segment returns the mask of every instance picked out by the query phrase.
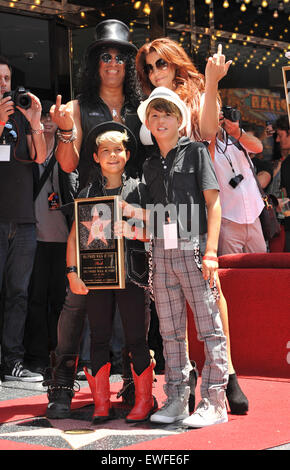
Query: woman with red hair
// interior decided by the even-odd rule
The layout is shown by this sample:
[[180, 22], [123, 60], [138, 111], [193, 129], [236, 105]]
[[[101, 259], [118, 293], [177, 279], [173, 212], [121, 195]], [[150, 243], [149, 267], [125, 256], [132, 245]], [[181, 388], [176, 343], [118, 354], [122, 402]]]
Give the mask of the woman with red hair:
[[[185, 133], [192, 140], [200, 141], [205, 140], [215, 140], [218, 129], [220, 108], [218, 90], [218, 83], [227, 73], [232, 61], [226, 61], [219, 45], [218, 52], [208, 59], [204, 76], [198, 71], [185, 51], [178, 43], [169, 38], [158, 38], [149, 43], [144, 44], [139, 50], [136, 57], [136, 69], [144, 94], [149, 95], [155, 87], [167, 87], [174, 91], [186, 104], [188, 111], [188, 123]], [[229, 380], [226, 393], [231, 412], [235, 414], [245, 414], [248, 410], [248, 400], [240, 388], [231, 358], [230, 336], [229, 331], [227, 304], [221, 288], [219, 278], [216, 278], [219, 295], [218, 303], [224, 330], [227, 340], [227, 344], [229, 375]], [[145, 145], [152, 143], [149, 131], [143, 125], [140, 132], [140, 139]]]
[[231, 61], [225, 62], [225, 57], [220, 51], [209, 58], [206, 67], [204, 76], [198, 71], [182, 47], [176, 42], [168, 38], [158, 38], [149, 43], [144, 44], [139, 50], [136, 57], [136, 67], [138, 76], [144, 93], [148, 96], [155, 87], [164, 86], [175, 91], [186, 104], [190, 113], [190, 117], [187, 128], [187, 135], [195, 140], [211, 140], [216, 134], [218, 129], [219, 117], [218, 90], [218, 83], [227, 73]]

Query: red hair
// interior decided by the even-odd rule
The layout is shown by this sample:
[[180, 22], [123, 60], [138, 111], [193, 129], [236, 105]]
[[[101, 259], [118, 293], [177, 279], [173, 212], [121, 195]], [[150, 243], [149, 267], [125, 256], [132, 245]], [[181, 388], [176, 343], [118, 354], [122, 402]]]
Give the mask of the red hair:
[[144, 69], [146, 62], [146, 57], [150, 52], [155, 52], [168, 63], [175, 67], [175, 76], [174, 83], [176, 87], [174, 90], [185, 103], [190, 110], [191, 114], [191, 124], [192, 134], [196, 140], [200, 140], [199, 122], [200, 104], [201, 95], [205, 89], [205, 83], [204, 76], [200, 74], [185, 51], [178, 43], [171, 39], [167, 38], [158, 38], [149, 43], [144, 44], [139, 50], [136, 57], [136, 66], [138, 77], [141, 83], [144, 93], [149, 95], [154, 88], [149, 78]]

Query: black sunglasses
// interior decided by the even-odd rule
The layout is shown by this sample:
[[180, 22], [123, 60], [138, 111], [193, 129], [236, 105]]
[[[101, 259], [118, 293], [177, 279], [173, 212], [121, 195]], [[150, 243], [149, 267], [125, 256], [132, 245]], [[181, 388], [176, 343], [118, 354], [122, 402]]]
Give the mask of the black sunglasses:
[[116, 62], [121, 65], [125, 63], [126, 62], [126, 58], [123, 54], [119, 54], [114, 57], [109, 53], [104, 53], [100, 55], [100, 60], [105, 63], [111, 63], [114, 58]]
[[164, 59], [160, 58], [153, 64], [154, 65], [145, 63], [144, 70], [147, 75], [148, 75], [153, 72], [154, 68], [158, 69], [156, 70], [167, 69], [168, 65], [168, 61], [167, 63]]

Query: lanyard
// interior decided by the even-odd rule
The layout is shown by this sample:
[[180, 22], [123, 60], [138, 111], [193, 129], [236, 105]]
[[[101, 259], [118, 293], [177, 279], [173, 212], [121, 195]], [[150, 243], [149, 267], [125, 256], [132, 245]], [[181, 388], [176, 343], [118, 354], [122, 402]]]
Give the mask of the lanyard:
[[[223, 133], [223, 139], [224, 139], [223, 143], [225, 146], [224, 150], [223, 151], [217, 143], [217, 149], [221, 155], [222, 154], [225, 157], [229, 164], [234, 175], [236, 176], [236, 174], [235, 170], [233, 166], [233, 163], [229, 155], [226, 154], [226, 151], [229, 144], [228, 145], [228, 138], [224, 131]], [[226, 138], [226, 144], [225, 141], [225, 136]], [[230, 144], [231, 146], [232, 144], [232, 143]]]

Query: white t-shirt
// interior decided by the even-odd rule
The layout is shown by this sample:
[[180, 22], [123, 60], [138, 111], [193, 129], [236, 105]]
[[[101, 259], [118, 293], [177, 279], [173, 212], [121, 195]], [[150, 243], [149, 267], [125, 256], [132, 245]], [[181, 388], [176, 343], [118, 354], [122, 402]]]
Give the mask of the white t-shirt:
[[[224, 154], [215, 147], [215, 157], [213, 162], [220, 188], [220, 197], [222, 212], [222, 217], [241, 224], [250, 224], [254, 222], [263, 210], [264, 204], [255, 179], [245, 155], [234, 145], [230, 141]], [[230, 179], [239, 174], [243, 175], [244, 179], [234, 188], [229, 184]], [[217, 145], [221, 150], [225, 150], [225, 143], [217, 139]], [[235, 173], [233, 173], [230, 163], [228, 160], [230, 160]]]

